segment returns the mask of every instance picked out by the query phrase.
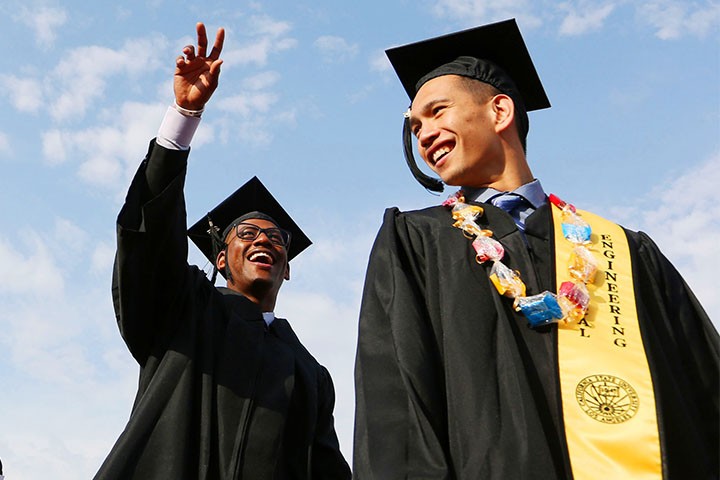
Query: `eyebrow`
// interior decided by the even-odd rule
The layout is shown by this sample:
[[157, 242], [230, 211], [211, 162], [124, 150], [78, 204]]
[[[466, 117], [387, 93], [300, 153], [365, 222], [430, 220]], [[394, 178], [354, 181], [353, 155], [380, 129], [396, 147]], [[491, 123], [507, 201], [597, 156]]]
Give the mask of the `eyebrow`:
[[410, 115], [409, 119], [410, 121], [410, 126], [413, 127], [420, 122], [415, 115], [414, 117], [412, 111], [419, 111], [421, 114], [430, 111], [436, 104], [449, 101], [449, 98], [445, 97], [440, 97], [442, 98], [437, 98], [429, 100], [418, 109], [413, 109], [411, 104]]

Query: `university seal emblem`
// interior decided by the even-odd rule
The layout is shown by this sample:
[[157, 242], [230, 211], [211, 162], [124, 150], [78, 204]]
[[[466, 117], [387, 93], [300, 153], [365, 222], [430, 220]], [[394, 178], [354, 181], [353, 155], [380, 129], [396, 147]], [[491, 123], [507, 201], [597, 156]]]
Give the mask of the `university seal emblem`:
[[622, 423], [630, 419], [637, 413], [639, 406], [639, 399], [635, 390], [628, 382], [611, 375], [600, 374], [589, 376], [580, 381], [576, 388], [576, 399], [582, 410], [593, 419], [603, 423], [614, 424]]

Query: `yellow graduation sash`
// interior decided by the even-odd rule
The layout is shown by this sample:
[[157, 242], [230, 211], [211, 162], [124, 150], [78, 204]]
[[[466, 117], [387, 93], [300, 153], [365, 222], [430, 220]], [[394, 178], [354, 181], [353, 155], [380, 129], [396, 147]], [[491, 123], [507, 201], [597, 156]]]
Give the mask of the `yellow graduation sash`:
[[[586, 245], [600, 263], [596, 279], [588, 288], [591, 299], [586, 317], [578, 322], [558, 323], [558, 361], [564, 423], [572, 472], [575, 479], [662, 479], [662, 466], [653, 385], [640, 331], [635, 300], [630, 252], [625, 232], [617, 225], [591, 213], [577, 211], [592, 228], [591, 245]], [[568, 272], [568, 264], [574, 244], [564, 239], [561, 226], [561, 210], [553, 206], [556, 277], [558, 286], [565, 281], [572, 281]]]

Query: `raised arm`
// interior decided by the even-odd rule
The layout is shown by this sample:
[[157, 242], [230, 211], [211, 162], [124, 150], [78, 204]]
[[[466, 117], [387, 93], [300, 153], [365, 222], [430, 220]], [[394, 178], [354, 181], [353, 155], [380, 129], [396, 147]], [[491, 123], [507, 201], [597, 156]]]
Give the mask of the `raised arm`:
[[204, 24], [197, 23], [197, 46], [187, 45], [175, 62], [174, 87], [176, 107], [169, 109], [159, 133], [157, 142], [153, 141], [146, 157], [136, 173], [117, 221], [117, 250], [113, 281], [113, 297], [117, 318], [122, 335], [133, 354], [142, 366], [151, 349], [157, 347], [168, 328], [174, 328], [174, 322], [188, 288], [187, 239], [186, 233], [187, 225], [184, 190], [189, 141], [200, 119], [196, 118], [216, 89], [222, 61], [219, 57], [224, 41], [224, 30], [219, 28], [212, 51], [207, 55], [207, 38]]

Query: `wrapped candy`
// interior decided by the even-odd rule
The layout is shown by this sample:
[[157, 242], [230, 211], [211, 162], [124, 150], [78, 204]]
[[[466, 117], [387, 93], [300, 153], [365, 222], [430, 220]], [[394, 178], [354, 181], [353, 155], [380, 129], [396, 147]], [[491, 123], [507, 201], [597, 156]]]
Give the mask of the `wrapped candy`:
[[590, 302], [590, 295], [585, 284], [593, 282], [598, 269], [598, 263], [594, 256], [584, 245], [591, 243], [591, 227], [577, 212], [574, 206], [563, 201], [553, 194], [549, 196], [550, 202], [562, 211], [561, 227], [564, 237], [575, 245], [569, 261], [569, 273], [576, 282], [564, 282], [560, 287], [557, 295], [546, 291], [541, 294], [525, 297], [526, 288], [519, 274], [502, 263], [505, 251], [501, 243], [492, 238], [492, 231], [482, 229], [474, 220], [483, 213], [483, 208], [477, 205], [466, 204], [462, 189], [442, 203], [450, 209], [454, 222], [453, 226], [462, 230], [463, 234], [472, 241], [477, 263], [483, 263], [489, 260], [493, 261], [489, 277], [494, 286], [500, 294], [514, 299], [513, 307], [527, 318], [531, 328], [561, 321], [579, 321], [585, 316]]
[[562, 215], [562, 224], [561, 224], [563, 235], [567, 240], [575, 244], [580, 245], [590, 243], [591, 237], [591, 226], [577, 214], [568, 209], [564, 209]]
[[556, 195], [551, 193], [548, 197], [549, 201], [556, 206], [562, 210], [568, 210], [574, 213], [576, 212], [576, 208], [571, 204], [567, 203], [561, 199]]
[[454, 220], [474, 221], [477, 217], [483, 213], [482, 207], [475, 205], [471, 205], [463, 203], [456, 203], [452, 210], [452, 215]]
[[521, 311], [528, 320], [531, 327], [535, 327], [560, 321], [564, 317], [562, 309], [559, 304], [556, 296], [550, 292], [546, 291], [540, 294], [527, 297], [519, 297], [515, 299], [515, 306], [516, 310]]
[[582, 283], [563, 282], [558, 292], [558, 301], [563, 311], [563, 316], [565, 321], [569, 321], [576, 322], [582, 319], [586, 314], [590, 301], [590, 296], [586, 286]]
[[464, 204], [460, 199], [454, 205], [452, 209], [452, 216], [455, 221], [453, 226], [462, 230], [464, 235], [469, 238], [471, 238], [481, 234], [481, 229], [475, 222], [476, 217], [484, 212], [481, 206]]
[[570, 257], [568, 269], [571, 277], [583, 283], [588, 284], [593, 283], [598, 269], [598, 263], [594, 255], [585, 246], [577, 246], [573, 251]]
[[506, 266], [501, 262], [495, 261], [491, 269], [490, 275], [490, 279], [500, 294], [513, 298], [521, 297], [525, 295], [526, 288], [525, 285], [517, 273]]
[[463, 234], [468, 238], [473, 238], [476, 236], [482, 235], [483, 230], [471, 219], [457, 219], [453, 226], [462, 230]]
[[464, 194], [462, 190], [458, 190], [455, 194], [449, 196], [442, 204], [442, 206], [447, 207], [451, 207], [455, 205], [456, 203], [460, 202], [464, 202]]
[[476, 252], [476, 260], [478, 263], [482, 263], [488, 260], [491, 260], [496, 262], [502, 259], [504, 255], [504, 247], [497, 241], [489, 236], [493, 233], [488, 230], [482, 230], [480, 235], [471, 243]]
[[561, 284], [558, 294], [566, 298], [576, 306], [585, 310], [586, 310], [590, 302], [590, 294], [584, 283], [575, 283], [566, 281]]
[[590, 242], [591, 232], [591, 228], [589, 224], [582, 219], [573, 205], [565, 202], [555, 195], [550, 193], [548, 200], [562, 211], [562, 223], [561, 225], [564, 237], [573, 243], [580, 245], [585, 244]]

